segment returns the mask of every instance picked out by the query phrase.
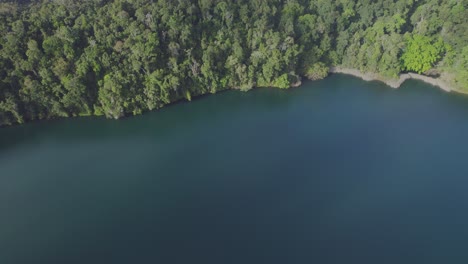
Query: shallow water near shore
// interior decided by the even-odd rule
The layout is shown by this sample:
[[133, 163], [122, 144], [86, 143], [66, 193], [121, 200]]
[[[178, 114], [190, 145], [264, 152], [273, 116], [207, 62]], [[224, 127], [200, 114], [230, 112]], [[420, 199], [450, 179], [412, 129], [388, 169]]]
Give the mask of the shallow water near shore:
[[468, 263], [468, 162], [468, 97], [444, 92], [420, 81], [408, 80], [397, 91], [377, 82], [366, 82], [354, 77], [336, 74], [324, 80], [306, 83], [298, 88], [287, 90], [261, 88], [248, 92], [231, 91], [199, 98], [190, 103], [178, 103], [154, 112], [117, 121], [100, 118], [82, 118], [33, 123], [0, 129], [0, 263], [101, 263], [346, 263]]

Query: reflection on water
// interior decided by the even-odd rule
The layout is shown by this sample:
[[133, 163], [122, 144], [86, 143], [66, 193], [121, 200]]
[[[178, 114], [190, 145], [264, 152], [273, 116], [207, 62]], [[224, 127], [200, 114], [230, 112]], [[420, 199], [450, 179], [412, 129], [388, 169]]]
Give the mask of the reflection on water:
[[250, 92], [230, 91], [197, 99], [190, 103], [178, 103], [154, 112], [117, 121], [100, 118], [79, 118], [35, 123], [0, 129], [0, 263], [310, 263], [467, 263], [468, 227], [467, 158], [468, 144], [463, 141], [468, 132], [468, 98], [443, 92], [417, 81], [408, 81], [397, 91], [377, 82], [365, 82], [349, 76], [335, 75], [325, 80], [306, 84], [299, 88], [286, 90], [260, 88]]

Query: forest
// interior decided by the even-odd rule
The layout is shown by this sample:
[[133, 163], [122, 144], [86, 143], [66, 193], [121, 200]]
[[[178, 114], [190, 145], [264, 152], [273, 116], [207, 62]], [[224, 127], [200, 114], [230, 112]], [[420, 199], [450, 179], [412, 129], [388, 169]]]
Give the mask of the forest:
[[61, 117], [103, 115], [109, 118], [118, 118], [160, 108], [169, 103], [227, 89], [249, 90], [255, 87], [274, 87], [285, 89], [298, 84], [302, 78], [316, 80], [328, 76], [329, 66], [341, 66], [380, 74], [391, 79], [403, 72], [414, 72], [429, 75], [447, 74], [454, 88], [468, 91], [468, 0], [242, 0], [232, 1], [210, 0], [54, 0], [4, 1], [0, 5], [0, 126]]

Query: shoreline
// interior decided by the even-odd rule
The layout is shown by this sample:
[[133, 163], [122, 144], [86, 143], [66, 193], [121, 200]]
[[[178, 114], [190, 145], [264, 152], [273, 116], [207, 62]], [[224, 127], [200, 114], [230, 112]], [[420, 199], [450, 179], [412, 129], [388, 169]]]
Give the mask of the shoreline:
[[452, 88], [448, 83], [444, 81], [439, 78], [434, 78], [414, 73], [408, 73], [400, 74], [398, 79], [392, 79], [386, 78], [376, 73], [366, 72], [362, 72], [356, 69], [339, 67], [330, 67], [329, 73], [340, 73], [354, 76], [366, 81], [379, 81], [384, 83], [392, 88], [396, 89], [400, 87], [406, 80], [411, 79], [419, 80], [437, 87], [446, 92], [457, 92], [464, 93]]
[[[446, 92], [453, 92], [468, 95], [468, 90], [467, 92], [452, 88], [447, 82], [439, 78], [435, 78], [413, 73], [400, 74], [398, 79], [394, 79], [386, 78], [376, 73], [366, 72], [362, 72], [356, 69], [351, 68], [337, 67], [329, 67], [329, 73], [339, 73], [353, 76], [361, 79], [365, 81], [379, 81], [395, 89], [399, 88], [406, 80], [411, 79], [420, 80], [431, 85], [436, 86], [440, 89]], [[0, 124], [0, 128], [14, 127], [36, 122], [53, 121], [72, 118], [79, 118], [85, 116], [79, 115], [74, 116], [46, 118], [42, 119], [29, 120], [22, 123]], [[163, 108], [173, 105], [189, 101], [183, 98], [178, 98], [180, 99], [171, 102], [161, 107], [156, 109], [143, 111], [143, 114], [149, 112], [157, 111]], [[296, 82], [290, 85], [290, 88], [300, 87], [303, 83], [300, 77]], [[241, 90], [237, 88], [228, 88], [217, 91], [215, 94], [221, 93], [230, 90]], [[211, 93], [205, 93], [193, 97], [193, 99], [198, 99], [205, 96], [211, 95]], [[103, 115], [97, 115], [93, 113], [86, 117], [103, 117]], [[124, 115], [116, 120], [132, 117], [132, 115]], [[251, 89], [257, 89], [262, 87], [255, 86]], [[267, 86], [274, 89], [276, 87]]]

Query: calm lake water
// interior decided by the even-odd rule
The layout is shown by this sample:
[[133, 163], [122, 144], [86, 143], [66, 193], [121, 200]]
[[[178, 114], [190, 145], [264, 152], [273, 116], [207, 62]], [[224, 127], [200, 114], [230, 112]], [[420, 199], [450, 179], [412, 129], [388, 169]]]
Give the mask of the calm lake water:
[[247, 93], [232, 91], [200, 98], [190, 103], [179, 103], [151, 113], [118, 121], [95, 118], [84, 118], [35, 123], [0, 129], [0, 263], [91, 264], [112, 263], [215, 264], [378, 263], [468, 264], [468, 97], [444, 93], [435, 88], [417, 81], [407, 81], [401, 89], [394, 90], [376, 82], [365, 82], [351, 76], [335, 75], [322, 81], [309, 83], [292, 90], [257, 89]]

